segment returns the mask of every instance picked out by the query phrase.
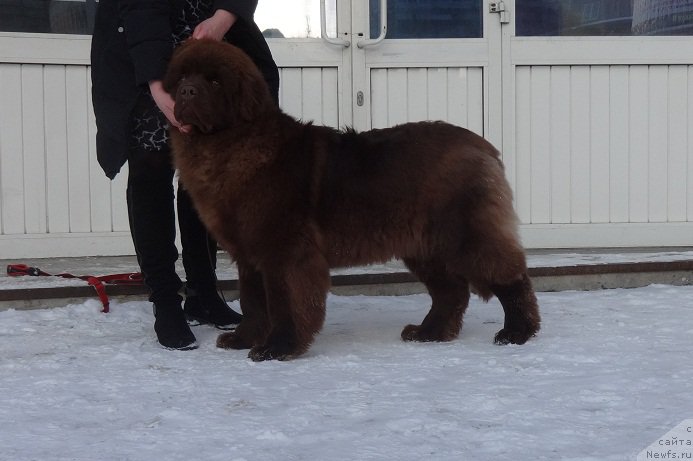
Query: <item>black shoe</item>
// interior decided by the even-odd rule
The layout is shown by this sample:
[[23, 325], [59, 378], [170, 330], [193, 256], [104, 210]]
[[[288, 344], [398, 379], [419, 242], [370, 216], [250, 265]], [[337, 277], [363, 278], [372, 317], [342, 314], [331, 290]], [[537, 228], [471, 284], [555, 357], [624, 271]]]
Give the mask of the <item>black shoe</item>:
[[155, 320], [154, 327], [159, 343], [165, 348], [172, 350], [192, 350], [198, 347], [195, 336], [190, 329], [179, 303], [167, 304], [154, 305], [154, 310]]
[[231, 309], [220, 297], [216, 291], [197, 292], [187, 288], [187, 296], [184, 305], [184, 312], [190, 325], [207, 324], [212, 324], [217, 328], [223, 330], [229, 330], [234, 328], [242, 321], [242, 315]]

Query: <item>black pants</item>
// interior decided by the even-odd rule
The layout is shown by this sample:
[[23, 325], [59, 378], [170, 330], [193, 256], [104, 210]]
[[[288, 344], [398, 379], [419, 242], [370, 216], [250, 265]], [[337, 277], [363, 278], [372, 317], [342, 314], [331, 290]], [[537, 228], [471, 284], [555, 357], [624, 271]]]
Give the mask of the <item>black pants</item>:
[[[144, 276], [145, 283], [151, 291], [150, 301], [157, 303], [181, 303], [181, 297], [178, 293], [182, 287], [182, 283], [175, 269], [178, 252], [175, 242], [176, 235], [173, 185], [174, 171], [169, 150], [157, 151], [132, 150], [128, 157], [129, 171], [127, 190], [127, 202], [131, 233], [140, 268]], [[177, 198], [178, 221], [181, 234], [182, 256], [188, 286], [197, 290], [214, 290], [216, 286], [215, 268], [216, 264], [216, 242], [211, 238], [201, 222], [189, 196], [181, 185], [178, 189]]]

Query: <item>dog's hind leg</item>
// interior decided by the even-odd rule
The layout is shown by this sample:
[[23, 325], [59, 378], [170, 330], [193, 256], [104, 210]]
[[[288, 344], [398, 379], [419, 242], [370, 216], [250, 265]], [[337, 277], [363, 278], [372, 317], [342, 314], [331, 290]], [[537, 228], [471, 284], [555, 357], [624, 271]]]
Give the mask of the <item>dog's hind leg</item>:
[[421, 325], [406, 325], [401, 334], [402, 339], [406, 341], [449, 341], [455, 339], [458, 335], [462, 325], [462, 319], [470, 298], [469, 286], [467, 280], [462, 277], [447, 272], [445, 262], [424, 262], [411, 258], [405, 258], [404, 262], [410, 270], [426, 287], [432, 299], [431, 308]]
[[492, 285], [490, 288], [502, 304], [505, 314], [504, 327], [495, 335], [494, 342], [501, 345], [510, 343], [515, 344], [523, 344], [538, 332], [540, 325], [540, 317], [536, 297], [529, 278], [525, 271], [519, 280], [503, 285]]
[[494, 341], [498, 344], [523, 344], [538, 332], [540, 327], [540, 316], [536, 297], [530, 280], [527, 273], [524, 251], [517, 242], [510, 239], [493, 239], [492, 233], [488, 233], [482, 244], [478, 242], [473, 246], [474, 250], [467, 254], [466, 260], [470, 270], [470, 282], [477, 290], [481, 297], [488, 300], [492, 295], [496, 296], [502, 305], [505, 315], [504, 326], [496, 335]]

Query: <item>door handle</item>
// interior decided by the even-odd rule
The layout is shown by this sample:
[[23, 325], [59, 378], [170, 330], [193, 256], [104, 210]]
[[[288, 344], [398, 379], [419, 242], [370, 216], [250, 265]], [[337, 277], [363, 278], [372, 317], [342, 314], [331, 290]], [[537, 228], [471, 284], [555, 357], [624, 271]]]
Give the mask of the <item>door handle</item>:
[[380, 33], [378, 37], [371, 39], [364, 40], [357, 42], [357, 47], [360, 48], [377, 45], [385, 39], [387, 32], [387, 0], [380, 0]]
[[320, 0], [320, 9], [321, 31], [321, 38], [328, 43], [335, 45], [342, 46], [346, 48], [350, 46], [350, 42], [346, 40], [342, 39], [338, 37], [333, 38], [327, 36], [326, 27], [326, 5], [325, 7], [326, 0]]

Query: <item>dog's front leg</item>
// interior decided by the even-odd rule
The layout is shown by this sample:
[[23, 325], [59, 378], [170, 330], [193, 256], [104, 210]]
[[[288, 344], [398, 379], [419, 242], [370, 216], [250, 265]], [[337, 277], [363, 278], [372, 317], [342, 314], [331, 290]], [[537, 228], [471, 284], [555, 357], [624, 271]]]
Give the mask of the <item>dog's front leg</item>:
[[268, 314], [271, 328], [264, 344], [253, 347], [248, 356], [255, 361], [276, 360], [286, 360], [297, 356], [307, 351], [316, 335], [322, 327], [325, 317], [325, 305], [330, 282], [328, 265], [321, 253], [313, 249], [304, 251], [298, 258], [293, 257], [285, 262], [274, 265], [264, 275]]
[[241, 261], [237, 261], [239, 280], [240, 302], [243, 318], [239, 326], [233, 331], [221, 334], [217, 340], [217, 347], [228, 349], [248, 349], [264, 343], [270, 328], [267, 312], [267, 305], [262, 274], [250, 265]]

